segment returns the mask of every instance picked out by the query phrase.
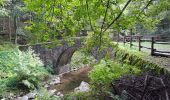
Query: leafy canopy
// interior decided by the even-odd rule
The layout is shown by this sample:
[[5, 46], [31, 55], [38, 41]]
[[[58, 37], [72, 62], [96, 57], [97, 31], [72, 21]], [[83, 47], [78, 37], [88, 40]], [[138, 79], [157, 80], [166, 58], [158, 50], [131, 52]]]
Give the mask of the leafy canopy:
[[104, 39], [102, 38], [103, 34], [110, 31], [107, 29], [111, 29], [117, 31], [125, 30], [134, 28], [135, 26], [139, 24], [147, 28], [152, 29], [153, 29], [158, 22], [160, 22], [161, 19], [165, 17], [163, 13], [168, 11], [170, 6], [169, 0], [113, 0], [24, 0], [25, 6], [25, 10], [33, 17], [27, 22], [30, 23], [26, 28], [27, 29], [32, 33], [32, 37], [31, 38], [37, 42], [46, 41], [52, 41], [56, 39], [56, 37], [60, 37], [64, 38], [76, 36], [76, 34], [82, 30], [87, 30], [93, 32], [93, 37], [97, 44], [100, 45]]

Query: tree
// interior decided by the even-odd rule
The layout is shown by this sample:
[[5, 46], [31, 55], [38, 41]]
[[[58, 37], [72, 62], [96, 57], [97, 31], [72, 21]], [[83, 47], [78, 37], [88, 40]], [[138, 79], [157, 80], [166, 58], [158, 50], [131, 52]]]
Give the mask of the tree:
[[[26, 7], [27, 11], [32, 13], [33, 20], [29, 21], [31, 25], [26, 28], [30, 30], [33, 36], [32, 39], [37, 40], [37, 42], [47, 41], [51, 41], [57, 39], [54, 37], [60, 37], [64, 38], [77, 35], [76, 34], [76, 33], [84, 29], [88, 30], [92, 33], [91, 40], [94, 41], [89, 43], [93, 43], [95, 44], [91, 46], [98, 45], [100, 46], [105, 43], [105, 41], [106, 37], [109, 38], [108, 29], [112, 29], [118, 31], [125, 30], [129, 30], [133, 28], [135, 28], [135, 26], [139, 24], [143, 26], [144, 27], [151, 29], [155, 28], [155, 25], [160, 22], [160, 20], [164, 18], [163, 14], [162, 13], [167, 11], [170, 9], [168, 9], [170, 5], [169, 0], [161, 0], [157, 1], [153, 0], [51, 0], [53, 1], [45, 0], [24, 0], [25, 2]], [[108, 35], [105, 37], [104, 35]]]

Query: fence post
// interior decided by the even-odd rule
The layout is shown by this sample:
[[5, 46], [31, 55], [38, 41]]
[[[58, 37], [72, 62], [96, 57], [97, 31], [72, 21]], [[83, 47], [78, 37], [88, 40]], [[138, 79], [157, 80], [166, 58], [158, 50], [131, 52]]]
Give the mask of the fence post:
[[151, 42], [151, 56], [155, 55], [154, 54], [155, 49], [154, 48], [154, 44], [155, 40], [154, 42], [154, 37], [152, 37]]
[[134, 30], [130, 29], [130, 35], [131, 33], [130, 40], [130, 48], [131, 48], [133, 44], [132, 43], [132, 39], [133, 41], [132, 37], [133, 38], [132, 36], [133, 32], [132, 31]]
[[139, 41], [139, 51], [141, 51], [141, 37], [140, 36], [138, 37]]

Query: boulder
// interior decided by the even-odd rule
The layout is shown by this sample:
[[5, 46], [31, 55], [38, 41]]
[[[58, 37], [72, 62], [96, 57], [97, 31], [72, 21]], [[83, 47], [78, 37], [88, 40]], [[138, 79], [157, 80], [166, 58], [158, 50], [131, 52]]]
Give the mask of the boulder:
[[28, 96], [29, 99], [34, 99], [34, 98], [36, 94], [34, 93], [29, 93], [25, 96]]
[[29, 100], [28, 96], [22, 96], [24, 97], [20, 97], [16, 100]]
[[79, 87], [75, 88], [74, 91], [77, 92], [86, 92], [90, 91], [90, 87], [88, 83], [83, 81], [82, 81]]
[[60, 92], [59, 93], [58, 91], [57, 96], [61, 97], [65, 96]]

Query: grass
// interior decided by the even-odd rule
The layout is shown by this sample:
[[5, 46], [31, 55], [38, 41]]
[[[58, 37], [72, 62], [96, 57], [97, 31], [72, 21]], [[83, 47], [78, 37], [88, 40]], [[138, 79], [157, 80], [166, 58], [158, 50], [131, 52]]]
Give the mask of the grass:
[[[142, 49], [140, 53], [140, 51], [138, 51], [138, 47], [134, 47], [130, 48], [129, 44], [125, 44], [125, 45], [122, 43], [117, 43], [119, 44], [119, 48], [123, 48], [121, 49], [125, 50], [130, 53], [133, 54], [138, 55], [136, 56], [140, 57], [145, 60], [153, 63], [157, 65], [162, 68], [164, 68], [168, 70], [170, 73], [170, 65], [169, 61], [170, 63], [170, 58], [162, 57], [155, 56], [151, 56], [151, 50], [146, 49]], [[155, 48], [158, 48], [158, 50], [162, 51], [160, 50], [164, 51], [167, 50], [165, 51], [170, 51], [170, 45], [166, 45], [159, 44], [155, 45]], [[152, 45], [148, 42], [144, 42], [143, 41], [142, 46], [150, 47]], [[138, 43], [139, 42], [134, 42], [132, 43], [137, 45]]]
[[[170, 45], [160, 44], [155, 44], [154, 47], [156, 49], [159, 51], [170, 51]], [[141, 46], [145, 46], [146, 47], [151, 48], [151, 42], [143, 42], [142, 41]], [[138, 50], [140, 48], [136, 47], [137, 46], [139, 45], [139, 43], [137, 42], [132, 42], [133, 45], [137, 45], [136, 46], [133, 46], [132, 49]], [[141, 50], [144, 52], [146, 52], [150, 53], [152, 51], [149, 49], [142, 48]], [[126, 43], [125, 46], [126, 47], [128, 47], [129, 49], [130, 46], [131, 45]], [[121, 42], [118, 44], [123, 46], [124, 44]]]

